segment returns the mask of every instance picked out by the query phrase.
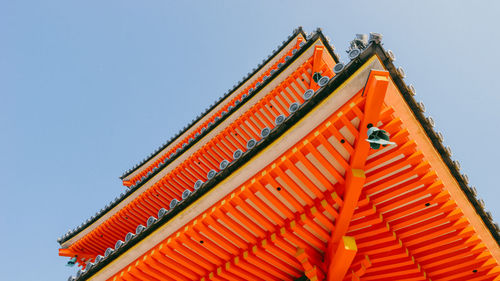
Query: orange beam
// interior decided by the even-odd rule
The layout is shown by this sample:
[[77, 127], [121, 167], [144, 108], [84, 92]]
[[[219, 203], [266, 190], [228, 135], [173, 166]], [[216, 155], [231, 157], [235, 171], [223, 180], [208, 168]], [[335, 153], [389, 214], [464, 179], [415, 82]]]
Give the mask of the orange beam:
[[372, 70], [369, 77], [363, 93], [362, 95], [366, 96], [366, 100], [364, 113], [364, 117], [359, 128], [359, 136], [356, 140], [355, 147], [355, 151], [350, 163], [352, 168], [359, 169], [363, 169], [365, 165], [367, 155], [369, 154], [370, 146], [366, 140], [367, 136], [368, 124], [377, 125], [382, 107], [389, 84], [389, 73], [385, 71]]
[[70, 257], [77, 256], [80, 258], [93, 258], [94, 256], [92, 255], [79, 252], [70, 250], [71, 249], [59, 249], [59, 256], [63, 256]]
[[342, 281], [351, 265], [354, 258], [357, 252], [357, 248], [355, 240], [353, 237], [343, 236], [339, 243], [332, 260], [335, 262], [330, 263], [328, 267], [327, 276], [327, 281]]
[[[378, 123], [380, 114], [389, 82], [389, 73], [386, 71], [376, 71], [372, 70], [365, 86], [362, 96], [366, 96], [364, 115], [360, 125], [355, 144], [355, 149], [350, 162], [350, 168], [346, 172], [346, 179], [344, 187], [344, 203], [330, 239], [328, 243], [325, 261], [328, 266], [338, 262], [331, 259], [333, 251], [347, 231], [355, 209], [357, 207], [360, 194], [366, 179], [364, 172], [364, 168], [367, 156], [369, 155], [370, 149], [369, 143], [366, 140], [368, 125], [370, 124], [374, 126]], [[342, 120], [342, 115], [336, 115]], [[352, 125], [348, 120], [347, 122]]]
[[322, 46], [316, 46], [314, 52], [313, 57], [312, 68], [311, 79], [309, 87], [310, 89], [317, 90], [319, 87], [314, 81], [312, 78], [312, 75], [313, 77], [314, 73], [319, 72], [323, 62], [322, 61], [323, 49], [325, 48]]
[[351, 169], [346, 171], [346, 192], [344, 202], [340, 214], [333, 231], [330, 239], [328, 242], [326, 257], [325, 262], [329, 264], [337, 263], [337, 261], [331, 259], [335, 246], [341, 242], [341, 239], [347, 231], [353, 215], [354, 211], [357, 206], [359, 198], [361, 191], [366, 179], [364, 171], [359, 169]]
[[299, 36], [297, 39], [295, 46], [296, 49], [300, 47], [300, 43], [304, 41], [304, 38], [303, 38]]

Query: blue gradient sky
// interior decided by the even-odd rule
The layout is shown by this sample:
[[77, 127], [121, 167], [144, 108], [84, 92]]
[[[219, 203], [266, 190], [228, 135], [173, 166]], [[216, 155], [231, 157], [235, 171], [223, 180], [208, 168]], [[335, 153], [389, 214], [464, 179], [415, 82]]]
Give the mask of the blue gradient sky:
[[418, 99], [425, 102], [428, 114], [435, 119], [437, 129], [443, 132], [446, 143], [453, 149], [454, 155], [496, 219], [500, 220], [498, 180], [500, 101], [499, 81], [500, 5], [498, 1], [359, 1], [320, 2], [247, 1], [234, 4], [230, 1], [142, 1], [44, 1], [2, 0], [0, 4], [0, 247], [0, 270], [2, 280], [64, 280], [77, 269], [64, 267], [67, 259], [57, 256], [57, 237], [84, 221], [124, 190], [118, 177], [165, 141], [251, 70], [300, 24], [309, 32], [320, 26], [346, 60], [345, 50], [355, 33], [381, 32], [385, 47], [393, 50], [397, 57], [396, 64], [404, 67], [408, 77], [406, 81], [415, 85]]

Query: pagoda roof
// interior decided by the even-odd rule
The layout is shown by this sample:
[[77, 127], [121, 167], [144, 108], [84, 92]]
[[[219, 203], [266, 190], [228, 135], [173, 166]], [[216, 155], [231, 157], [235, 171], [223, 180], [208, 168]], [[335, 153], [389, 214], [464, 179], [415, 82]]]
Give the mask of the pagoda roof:
[[[141, 179], [124, 192], [122, 193], [94, 215], [88, 219], [79, 226], [69, 231], [58, 239], [59, 244], [66, 248], [75, 241], [70, 241], [85, 230], [96, 223], [100, 219], [104, 217], [108, 212], [115, 208], [121, 203], [129, 199], [131, 195], [139, 191], [142, 187], [171, 163], [181, 156], [200, 140], [208, 134], [234, 112], [235, 112], [262, 89], [290, 65], [294, 63], [299, 56], [315, 42], [319, 40], [322, 42], [329, 54], [338, 63], [338, 58], [328, 40], [319, 29], [307, 36], [305, 34], [301, 27], [295, 29], [292, 35], [266, 59], [250, 74], [234, 87], [201, 115], [195, 120], [200, 120], [206, 115], [211, 113], [214, 108], [228, 99], [233, 96], [233, 92], [236, 90], [256, 73], [260, 71], [263, 67], [282, 51], [288, 44], [299, 36], [304, 36], [307, 41], [295, 52], [282, 63], [276, 67], [276, 71], [271, 72], [268, 78], [259, 80], [253, 91], [248, 93], [248, 98], [241, 98], [241, 102], [236, 102], [234, 107], [225, 115], [220, 115], [211, 123], [202, 128], [201, 133], [191, 141], [179, 149], [172, 155]], [[169, 146], [173, 142], [187, 130], [198, 123], [195, 121], [183, 129], [165, 145], [162, 149]], [[160, 153], [161, 149], [153, 155], [151, 155], [149, 159]]]
[[271, 71], [287, 60], [292, 57], [294, 51], [296, 52], [299, 44], [306, 44], [302, 41], [306, 37], [301, 28], [297, 28], [290, 37], [281, 44], [275, 52], [266, 59], [244, 79], [237, 84], [228, 92], [217, 101], [202, 114], [197, 117], [190, 125], [179, 131], [178, 135], [172, 138], [163, 148], [159, 149], [148, 158], [136, 169], [126, 176], [122, 178], [124, 185], [132, 188], [150, 179], [158, 170], [168, 165], [193, 144], [204, 134], [204, 130], [209, 128], [220, 121], [225, 114], [234, 110], [234, 105], [245, 93], [249, 96], [251, 91], [255, 90], [262, 82], [272, 74]]
[[[158, 163], [150, 163], [157, 157], [164, 153], [169, 153], [165, 150], [177, 142], [184, 142], [189, 141], [183, 138], [184, 134], [191, 129], [193, 129], [197, 126], [200, 126], [200, 121], [206, 116], [214, 113], [213, 111], [219, 107], [223, 103], [228, 101], [234, 94], [240, 90], [243, 85], [253, 79], [255, 75], [265, 69], [265, 68], [271, 61], [276, 60], [278, 55], [294, 41], [297, 36], [307, 37], [302, 28], [303, 27], [299, 27], [294, 30], [292, 34], [285, 40], [266, 58], [254, 68], [223, 95], [188, 124], [176, 134], [141, 161], [133, 167], [125, 172], [120, 177], [127, 185], [131, 184], [135, 185], [141, 182], [136, 181], [128, 182], [126, 181], [136, 172], [152, 165], [158, 165]], [[147, 180], [153, 173], [147, 174], [143, 177], [141, 177], [140, 181]], [[332, 48], [331, 52], [334, 53]]]
[[[468, 201], [479, 216], [498, 246], [500, 242], [499, 228], [492, 220], [491, 215], [484, 208], [484, 203], [476, 197], [476, 192], [474, 188], [469, 186], [467, 177], [460, 172], [459, 164], [451, 158], [451, 151], [443, 145], [440, 133], [435, 131], [433, 121], [424, 115], [425, 108], [422, 103], [417, 102], [414, 98], [414, 90], [403, 81], [403, 71], [395, 67], [389, 52], [383, 49], [379, 42], [372, 42], [365, 50], [343, 67], [342, 71], [331, 78], [327, 85], [317, 90], [313, 96], [302, 104], [280, 124], [273, 128], [268, 135], [260, 141], [252, 148], [244, 152], [239, 158], [234, 160], [224, 169], [219, 172], [212, 178], [208, 180], [198, 189], [171, 209], [162, 213], [157, 218], [153, 217], [148, 221], [148, 225], [142, 227], [125, 242], [113, 249], [107, 250], [103, 257], [98, 258], [99, 260], [84, 271], [80, 271], [77, 278], [70, 279], [84, 280], [92, 276], [132, 249], [137, 250], [137, 257], [150, 249], [141, 248], [142, 242], [181, 214], [196, 201], [204, 197], [214, 188], [239, 169], [244, 169], [246, 164], [253, 158], [264, 151], [271, 144], [276, 141], [287, 131], [298, 124], [303, 118], [324, 101], [333, 92], [343, 85], [375, 56], [378, 58], [388, 72], [391, 80], [397, 88], [408, 107], [423, 129], [426, 135], [446, 166]], [[323, 36], [320, 33], [316, 33], [313, 37]], [[339, 206], [344, 202], [336, 201]], [[359, 261], [362, 266], [365, 261]], [[331, 197], [335, 199], [334, 193]]]

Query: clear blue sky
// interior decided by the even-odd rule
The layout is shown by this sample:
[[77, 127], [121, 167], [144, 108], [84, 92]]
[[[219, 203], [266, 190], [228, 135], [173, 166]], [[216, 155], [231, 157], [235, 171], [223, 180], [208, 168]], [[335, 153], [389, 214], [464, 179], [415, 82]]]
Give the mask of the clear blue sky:
[[77, 269], [64, 267], [67, 260], [57, 256], [57, 237], [84, 221], [123, 190], [118, 177], [165, 141], [251, 70], [300, 24], [309, 32], [320, 26], [346, 60], [345, 50], [355, 33], [381, 32], [386, 47], [393, 50], [397, 57], [396, 64], [405, 67], [408, 81], [417, 88], [417, 99], [425, 102], [428, 114], [432, 116], [454, 154], [496, 219], [500, 220], [498, 176], [500, 113], [499, 53], [500, 1], [353, 1], [325, 2], [247, 1], [234, 4], [230, 1], [184, 1], [130, 1], [126, 0], [92, 1], [4, 1], [0, 3], [0, 250], [0, 271], [2, 280], [64, 280]]

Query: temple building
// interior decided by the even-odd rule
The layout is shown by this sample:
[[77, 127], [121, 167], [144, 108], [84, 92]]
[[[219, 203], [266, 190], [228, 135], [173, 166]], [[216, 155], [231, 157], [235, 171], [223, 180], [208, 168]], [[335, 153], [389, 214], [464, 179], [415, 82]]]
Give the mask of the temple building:
[[299, 27], [263, 62], [190, 124], [121, 177], [127, 190], [86, 221], [59, 238], [59, 255], [67, 257], [80, 268], [69, 280], [110, 280], [115, 281], [160, 280], [329, 280], [500, 280], [499, 228], [460, 169], [459, 163], [451, 158], [451, 150], [443, 144], [443, 135], [434, 130], [434, 121], [425, 115], [424, 105], [414, 100], [415, 88], [405, 83], [403, 69], [394, 65], [395, 55], [382, 47], [380, 34], [356, 35], [348, 50], [349, 62], [343, 63], [320, 29], [308, 35]]

